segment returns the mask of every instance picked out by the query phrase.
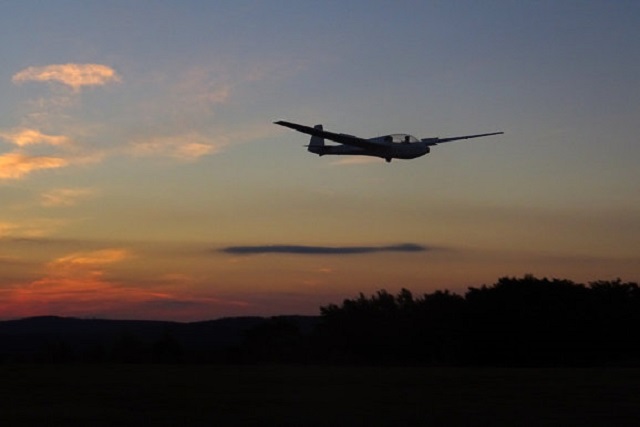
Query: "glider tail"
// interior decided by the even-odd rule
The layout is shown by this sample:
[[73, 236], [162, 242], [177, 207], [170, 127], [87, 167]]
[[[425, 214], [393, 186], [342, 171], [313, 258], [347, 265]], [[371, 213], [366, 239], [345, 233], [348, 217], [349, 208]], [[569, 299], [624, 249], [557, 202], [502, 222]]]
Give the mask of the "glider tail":
[[[323, 153], [323, 149], [325, 145], [323, 137], [312, 135], [310, 139], [310, 142], [308, 147], [308, 151], [321, 155]], [[323, 124], [314, 125], [314, 129], [323, 130]]]

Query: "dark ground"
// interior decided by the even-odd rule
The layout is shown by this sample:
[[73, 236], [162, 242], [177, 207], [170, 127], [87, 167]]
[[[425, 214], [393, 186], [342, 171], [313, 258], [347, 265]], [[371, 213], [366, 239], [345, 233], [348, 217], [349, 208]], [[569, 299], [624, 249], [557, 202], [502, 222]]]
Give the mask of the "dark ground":
[[160, 365], [42, 365], [8, 364], [0, 366], [0, 426], [54, 425], [75, 426], [130, 426], [135, 425], [178, 426], [247, 425], [311, 426], [396, 426], [405, 425], [469, 426], [640, 426], [640, 368], [566, 368], [560, 369], [359, 367]]

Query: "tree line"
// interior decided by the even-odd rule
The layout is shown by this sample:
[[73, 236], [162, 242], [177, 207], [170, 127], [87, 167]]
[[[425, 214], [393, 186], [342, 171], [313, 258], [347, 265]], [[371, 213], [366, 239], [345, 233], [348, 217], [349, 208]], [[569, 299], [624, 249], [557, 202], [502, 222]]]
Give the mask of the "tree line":
[[640, 365], [640, 289], [638, 284], [619, 280], [594, 282], [586, 285], [567, 280], [539, 278], [529, 275], [522, 278], [501, 278], [494, 285], [470, 288], [463, 296], [441, 290], [416, 297], [404, 288], [396, 296], [382, 289], [370, 297], [361, 294], [356, 298], [344, 300], [342, 304], [321, 307], [320, 321], [310, 336], [297, 335], [294, 325], [276, 321], [261, 325], [262, 330], [254, 330], [248, 341], [263, 359], [285, 358], [328, 363], [355, 363], [441, 365], [543, 366]]
[[[441, 290], [417, 296], [405, 288], [396, 294], [381, 290], [370, 296], [360, 295], [342, 302], [320, 307], [320, 316], [278, 316], [266, 319], [250, 318], [183, 324], [169, 322], [145, 323], [143, 329], [133, 321], [121, 326], [116, 334], [103, 334], [104, 339], [96, 340], [97, 333], [71, 333], [69, 328], [61, 328], [54, 334], [38, 333], [41, 340], [36, 346], [23, 336], [3, 334], [0, 327], [0, 361], [119, 363], [221, 363], [386, 364], [452, 366], [547, 366], [640, 365], [640, 288], [637, 283], [618, 280], [593, 282], [585, 285], [567, 280], [540, 278], [528, 275], [521, 278], [503, 277], [492, 285], [469, 289], [463, 295]], [[29, 351], [1, 352], [11, 348], [10, 339]]]

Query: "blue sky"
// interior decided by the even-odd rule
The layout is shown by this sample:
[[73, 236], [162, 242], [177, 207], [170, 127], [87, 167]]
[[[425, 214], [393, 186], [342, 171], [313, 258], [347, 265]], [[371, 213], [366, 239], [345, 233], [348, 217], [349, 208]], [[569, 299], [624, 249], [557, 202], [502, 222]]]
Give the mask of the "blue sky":
[[[617, 278], [640, 281], [640, 185], [637, 113], [640, 109], [640, 4], [632, 1], [546, 1], [348, 2], [60, 1], [48, 3], [25, 1], [0, 4], [0, 200], [4, 206], [0, 219], [0, 318], [40, 314], [191, 320], [249, 314], [316, 313], [319, 306], [362, 292], [405, 287], [418, 293], [447, 288], [460, 292], [506, 275], [536, 274], [585, 281]], [[401, 132], [426, 137], [505, 131], [505, 135], [436, 146], [428, 156], [410, 161], [321, 157], [305, 152], [306, 136], [271, 124], [281, 119], [365, 137]], [[317, 248], [303, 253], [258, 250], [269, 246]], [[256, 248], [243, 255], [224, 250], [234, 247]], [[388, 251], [401, 246], [425, 248], [420, 251]]]

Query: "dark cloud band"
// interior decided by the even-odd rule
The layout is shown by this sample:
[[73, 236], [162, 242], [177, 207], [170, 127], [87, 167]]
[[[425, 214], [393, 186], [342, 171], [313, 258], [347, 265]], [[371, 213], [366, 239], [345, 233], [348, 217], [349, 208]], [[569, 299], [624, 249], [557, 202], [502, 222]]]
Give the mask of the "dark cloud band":
[[381, 246], [317, 246], [295, 245], [274, 245], [240, 246], [232, 246], [224, 248], [220, 251], [230, 254], [241, 255], [264, 254], [286, 254], [309, 255], [341, 255], [364, 254], [383, 252], [423, 252], [431, 249], [422, 245], [411, 243], [404, 243], [404, 244]]

